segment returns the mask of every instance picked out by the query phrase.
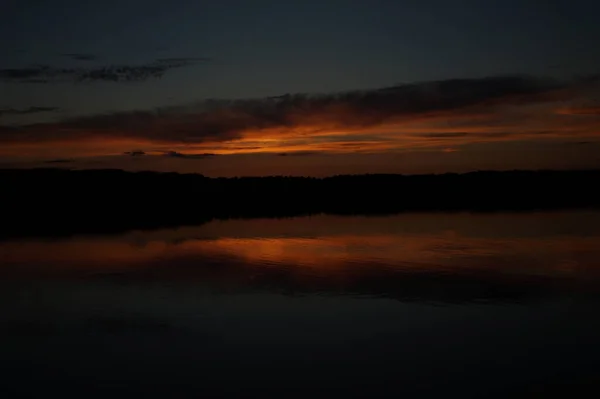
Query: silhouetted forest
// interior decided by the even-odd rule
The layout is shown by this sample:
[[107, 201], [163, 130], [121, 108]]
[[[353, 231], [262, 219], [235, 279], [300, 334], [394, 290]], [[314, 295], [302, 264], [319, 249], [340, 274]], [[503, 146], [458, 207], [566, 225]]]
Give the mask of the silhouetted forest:
[[264, 217], [287, 217], [322, 213], [375, 215], [414, 211], [520, 211], [600, 207], [600, 192], [595, 186], [600, 179], [600, 170], [560, 171], [509, 171], [499, 172], [483, 171], [460, 174], [418, 175], [388, 175], [384, 174], [342, 175], [323, 178], [274, 176], [268, 177], [211, 178], [202, 175], [152, 172], [127, 172], [120, 170], [75, 170], [49, 168], [24, 170], [10, 169], [0, 170], [0, 175], [3, 218], [0, 237], [57, 236], [81, 233], [107, 233], [138, 229], [160, 228], [199, 224], [216, 219]]

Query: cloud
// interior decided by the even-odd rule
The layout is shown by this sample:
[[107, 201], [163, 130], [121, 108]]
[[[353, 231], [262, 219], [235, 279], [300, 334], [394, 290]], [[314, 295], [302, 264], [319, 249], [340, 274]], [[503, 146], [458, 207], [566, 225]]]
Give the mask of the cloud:
[[[45, 65], [36, 65], [24, 68], [6, 68], [0, 69], [0, 81], [7, 81], [25, 83], [45, 83], [71, 81], [79, 82], [94, 81], [110, 81], [114, 82], [133, 81], [144, 81], [149, 79], [160, 78], [170, 70], [194, 65], [208, 61], [208, 58], [172, 58], [168, 59], [160, 59], [150, 63], [135, 65], [108, 65], [96, 67], [78, 67], [64, 68]], [[67, 54], [72, 58], [76, 56], [85, 58], [90, 55], [80, 54]]]
[[309, 156], [321, 154], [319, 152], [313, 151], [292, 151], [294, 152], [279, 153], [276, 155], [281, 156]]
[[163, 155], [169, 157], [176, 158], [197, 159], [202, 159], [214, 156], [218, 154], [208, 153], [183, 153], [175, 151], [168, 151], [163, 153]]
[[33, 106], [26, 108], [21, 109], [9, 108], [0, 108], [0, 117], [6, 115], [26, 115], [40, 113], [51, 112], [55, 112], [61, 109], [57, 107], [47, 107]]
[[74, 162], [74, 159], [54, 159], [52, 160], [44, 161], [44, 163], [49, 164], [65, 163], [69, 163]]
[[561, 108], [557, 110], [557, 113], [561, 115], [587, 115], [600, 116], [600, 106], [584, 106], [582, 107], [571, 107]]
[[94, 55], [90, 54], [82, 53], [64, 53], [59, 55], [70, 58], [71, 59], [77, 61], [93, 61], [98, 59], [98, 57]]
[[[539, 132], [550, 132], [543, 136], [597, 134], [598, 130], [582, 117], [579, 122], [556, 115], [552, 104], [558, 101], [566, 102], [579, 98], [598, 86], [597, 78], [564, 81], [523, 76], [497, 76], [474, 79], [456, 79], [406, 84], [376, 89], [324, 94], [286, 94], [268, 98], [228, 100], [211, 99], [184, 106], [94, 115], [65, 119], [59, 122], [0, 127], [0, 142], [36, 145], [52, 142], [70, 143], [85, 142], [88, 147], [117, 149], [115, 154], [123, 154], [123, 147], [139, 146], [151, 151], [163, 151], [169, 157], [204, 157], [206, 152], [219, 153], [264, 152], [281, 153], [325, 151], [336, 152], [367, 151], [383, 151], [398, 148], [418, 148], [428, 146], [451, 148], [474, 141], [507, 140], [542, 136]], [[152, 65], [170, 67], [187, 64], [197, 59], [173, 58], [158, 60]], [[92, 79], [105, 79], [104, 75], [98, 72]]]
[[461, 132], [452, 132], [448, 133], [429, 133], [421, 134], [420, 137], [435, 138], [451, 138], [464, 137], [468, 136], [473, 133]]
[[575, 142], [569, 142], [561, 143], [561, 145], [565, 145], [563, 144], [570, 145], [587, 145], [594, 144], [597, 142], [589, 141], [577, 141]]
[[125, 155], [134, 156], [132, 157], [138, 156], [142, 156], [147, 154], [143, 151], [135, 150], [133, 151], [129, 151], [122, 153]]
[[174, 58], [160, 58], [156, 60], [156, 63], [168, 65], [177, 65], [190, 64], [198, 62], [207, 62], [211, 59], [207, 57], [176, 57]]

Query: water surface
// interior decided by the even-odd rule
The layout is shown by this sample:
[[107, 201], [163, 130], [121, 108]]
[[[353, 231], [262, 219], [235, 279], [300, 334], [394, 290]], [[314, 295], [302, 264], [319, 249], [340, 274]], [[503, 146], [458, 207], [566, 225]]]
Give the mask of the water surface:
[[597, 320], [600, 291], [600, 212], [577, 212], [473, 214], [465, 213], [425, 213], [378, 217], [340, 217], [323, 215], [303, 218], [216, 221], [201, 226], [159, 231], [136, 231], [117, 236], [81, 236], [57, 240], [0, 241], [0, 355], [7, 382], [0, 391], [40, 394], [57, 389], [88, 394], [172, 395], [174, 391], [191, 396], [267, 397], [367, 397], [407, 395], [417, 397], [455, 394], [468, 397], [547, 394], [598, 387], [600, 372], [600, 326]]

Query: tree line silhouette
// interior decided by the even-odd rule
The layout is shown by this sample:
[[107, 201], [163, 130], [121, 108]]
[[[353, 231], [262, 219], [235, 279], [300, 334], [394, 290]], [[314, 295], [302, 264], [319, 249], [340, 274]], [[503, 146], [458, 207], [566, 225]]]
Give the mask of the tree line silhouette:
[[340, 175], [323, 178], [277, 176], [259, 177], [210, 178], [202, 175], [152, 172], [128, 172], [121, 170], [72, 170], [56, 168], [1, 169], [3, 223], [0, 229], [0, 237], [57, 236], [80, 233], [107, 233], [138, 229], [158, 228], [199, 224], [215, 219], [269, 217], [288, 217], [323, 213], [345, 215], [378, 215], [414, 211], [522, 211], [600, 207], [600, 192], [595, 187], [595, 182], [600, 181], [600, 170], [554, 171], [482, 171], [459, 174], [399, 175], [391, 174]]

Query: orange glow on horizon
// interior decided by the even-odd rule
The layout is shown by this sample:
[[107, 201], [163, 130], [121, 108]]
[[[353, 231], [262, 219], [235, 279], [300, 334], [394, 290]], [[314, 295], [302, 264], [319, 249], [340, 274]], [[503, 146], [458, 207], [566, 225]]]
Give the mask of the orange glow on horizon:
[[[376, 122], [349, 114], [346, 109], [329, 109], [330, 114], [323, 114], [293, 118], [290, 127], [246, 128], [228, 137], [210, 136], [196, 138], [189, 141], [179, 137], [170, 138], [169, 132], [179, 127], [171, 123], [158, 123], [146, 131], [129, 131], [116, 126], [110, 130], [75, 128], [63, 129], [59, 124], [40, 127], [26, 135], [12, 134], [12, 139], [5, 142], [0, 147], [0, 156], [9, 158], [36, 159], [111, 156], [122, 155], [125, 151], [140, 150], [151, 155], [159, 155], [171, 150], [190, 155], [208, 153], [221, 155], [240, 154], [309, 152], [314, 153], [342, 153], [422, 150], [443, 151], [448, 148], [457, 149], [461, 146], [476, 143], [488, 143], [533, 140], [539, 141], [561, 139], [568, 140], [600, 138], [600, 119], [592, 115], [596, 109], [530, 105], [518, 107], [505, 107], [494, 112], [476, 107], [455, 111], [431, 112], [390, 118]], [[193, 128], [194, 118], [185, 119], [181, 122], [192, 123], [187, 129]], [[220, 113], [215, 118], [225, 117]]]

